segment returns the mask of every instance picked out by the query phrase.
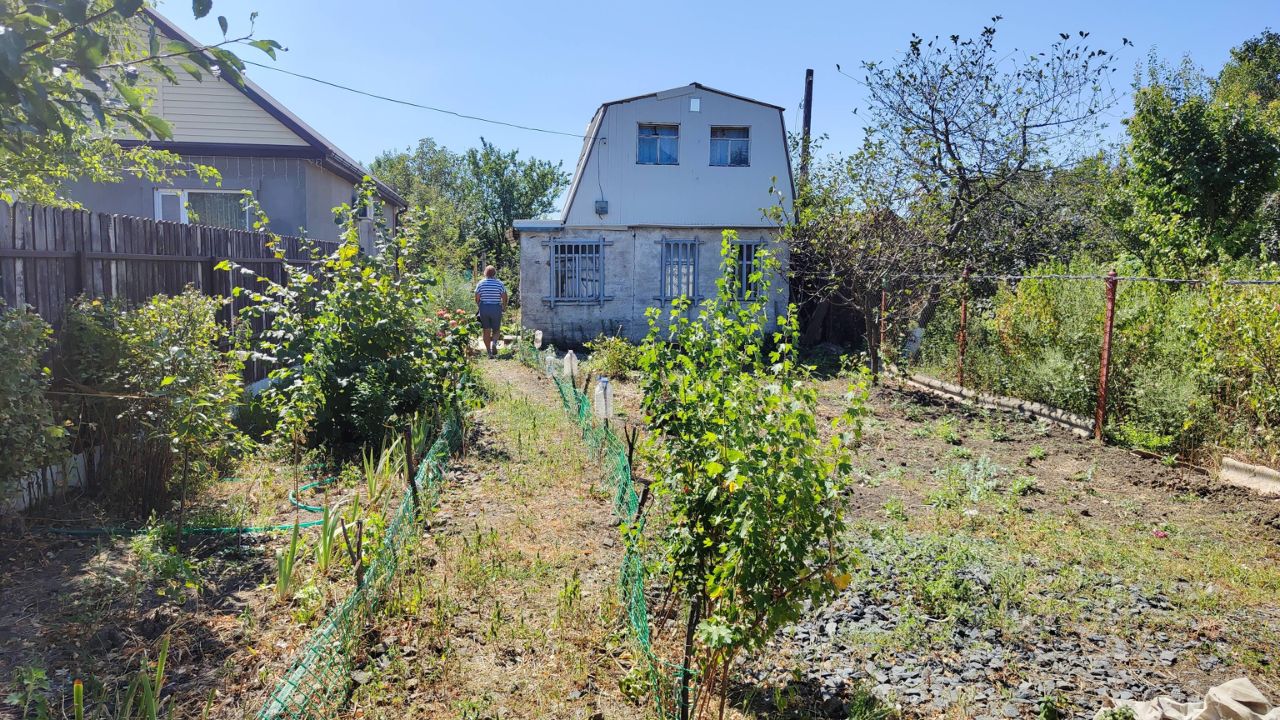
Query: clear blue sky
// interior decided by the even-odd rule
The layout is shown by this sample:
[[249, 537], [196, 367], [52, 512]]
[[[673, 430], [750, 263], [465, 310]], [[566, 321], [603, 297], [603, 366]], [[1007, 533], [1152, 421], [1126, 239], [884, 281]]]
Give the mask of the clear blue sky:
[[[1004, 15], [998, 38], [1001, 47], [1037, 50], [1047, 47], [1061, 32], [1089, 31], [1096, 46], [1122, 53], [1115, 86], [1127, 92], [1134, 67], [1153, 45], [1163, 57], [1175, 59], [1188, 52], [1199, 65], [1214, 72], [1227, 59], [1229, 48], [1268, 26], [1280, 30], [1280, 3], [1275, 0], [1117, 0], [1078, 2], [988, 2], [899, 0], [895, 2], [709, 2], [690, 0], [681, 3], [488, 1], [215, 0], [213, 15], [194, 22], [187, 0], [167, 0], [160, 10], [205, 42], [219, 38], [215, 15], [227, 15], [234, 33], [247, 27], [249, 12], [258, 11], [257, 37], [275, 39], [287, 47], [277, 66], [375, 92], [468, 113], [580, 134], [600, 102], [696, 82], [787, 107], [788, 128], [798, 128], [805, 67], [815, 68], [814, 132], [830, 135], [827, 150], [851, 151], [861, 139], [861, 121], [851, 112], [865, 101], [861, 85], [836, 73], [836, 64], [855, 72], [862, 60], [887, 60], [906, 48], [911, 33], [976, 35], [994, 14]], [[498, 146], [565, 163], [570, 171], [582, 144], [580, 140], [492, 126], [361, 97], [253, 67], [253, 79], [353, 157], [368, 163], [383, 149], [408, 147], [427, 135], [456, 151], [478, 144], [481, 135]], [[253, 49], [244, 49], [243, 57], [270, 61]], [[1116, 112], [1116, 122], [1129, 111], [1126, 98]], [[1121, 37], [1128, 37], [1136, 47], [1121, 48]]]

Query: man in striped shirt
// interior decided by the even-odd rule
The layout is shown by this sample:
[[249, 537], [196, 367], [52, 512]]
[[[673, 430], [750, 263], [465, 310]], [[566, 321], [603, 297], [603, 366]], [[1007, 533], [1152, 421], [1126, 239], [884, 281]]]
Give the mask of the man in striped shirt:
[[497, 354], [497, 341], [501, 328], [501, 318], [510, 298], [504, 284], [496, 278], [496, 268], [490, 264], [484, 271], [485, 277], [476, 285], [475, 298], [478, 308], [478, 316], [482, 329], [484, 346], [490, 358], [495, 358]]

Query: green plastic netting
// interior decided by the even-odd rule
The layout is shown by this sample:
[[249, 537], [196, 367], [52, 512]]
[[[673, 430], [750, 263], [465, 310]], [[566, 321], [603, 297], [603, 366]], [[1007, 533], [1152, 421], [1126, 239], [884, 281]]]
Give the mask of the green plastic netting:
[[[259, 712], [257, 718], [265, 720], [335, 717], [346, 699], [350, 680], [351, 663], [366, 621], [378, 608], [405, 552], [405, 547], [418, 529], [420, 519], [411, 493], [406, 492], [388, 525], [382, 541], [370, 556], [363, 583], [340, 604], [328, 613], [308, 638]], [[462, 419], [456, 412], [446, 419], [435, 441], [421, 461], [414, 479], [421, 505], [426, 508], [437, 502], [450, 454], [462, 443]]]
[[[643, 518], [637, 518], [640, 499], [634, 484], [626, 445], [607, 423], [596, 423], [590, 398], [563, 377], [553, 351], [543, 354], [526, 340], [517, 345], [517, 356], [522, 363], [537, 371], [545, 372], [554, 382], [566, 411], [575, 418], [589, 447], [600, 456], [606, 470], [605, 485], [612, 495], [614, 512], [630, 531], [624, 534], [624, 555], [620, 572], [620, 591], [630, 637], [641, 659], [638, 667], [647, 677], [657, 713], [662, 718], [679, 718], [679, 686], [683, 674], [695, 679], [696, 672], [665, 661], [658, 657], [653, 648], [648, 603], [646, 595], [646, 565], [637, 541], [643, 532]], [[695, 704], [694, 695], [689, 704]]]

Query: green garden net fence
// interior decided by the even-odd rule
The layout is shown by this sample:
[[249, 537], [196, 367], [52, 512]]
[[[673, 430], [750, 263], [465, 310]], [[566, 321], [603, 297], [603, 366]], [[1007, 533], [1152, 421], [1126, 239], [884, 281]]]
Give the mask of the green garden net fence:
[[643, 531], [643, 518], [638, 517], [640, 501], [633, 478], [627, 447], [607, 423], [596, 423], [590, 398], [569, 380], [563, 379], [553, 348], [542, 354], [527, 340], [517, 345], [517, 357], [527, 366], [546, 373], [554, 381], [566, 412], [576, 420], [589, 447], [600, 456], [606, 469], [605, 484], [612, 497], [614, 512], [627, 530], [624, 534], [624, 555], [620, 572], [620, 592], [630, 637], [640, 657], [638, 668], [646, 676], [659, 718], [679, 718], [679, 690], [682, 674], [695, 678], [695, 673], [660, 659], [654, 651], [646, 589], [646, 566], [638, 541]]
[[[359, 639], [366, 622], [380, 605], [406, 551], [406, 547], [418, 530], [420, 517], [412, 493], [406, 492], [387, 527], [382, 541], [369, 557], [363, 581], [343, 602], [328, 613], [307, 639], [258, 714], [260, 720], [292, 718], [327, 718], [336, 716], [348, 693], [352, 659], [358, 648]], [[423, 508], [429, 508], [437, 501], [450, 455], [461, 443], [463, 433], [461, 416], [455, 413], [448, 416], [434, 442], [421, 460], [414, 479], [419, 502]]]

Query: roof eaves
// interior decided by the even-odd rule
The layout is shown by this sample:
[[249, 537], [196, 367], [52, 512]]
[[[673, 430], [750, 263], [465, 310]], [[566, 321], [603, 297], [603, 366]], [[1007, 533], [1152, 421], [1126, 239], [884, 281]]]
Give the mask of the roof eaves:
[[[354, 183], [359, 183], [364, 176], [371, 177], [386, 200], [401, 207], [408, 207], [406, 200], [384, 183], [374, 178], [372, 174], [330, 141], [317, 132], [246, 76], [242, 76], [243, 84], [228, 83], [309, 144], [325, 154], [325, 160], [337, 174]], [[143, 7], [143, 14], [167, 35], [195, 47], [202, 47], [202, 44], [160, 13], [149, 7]]]

